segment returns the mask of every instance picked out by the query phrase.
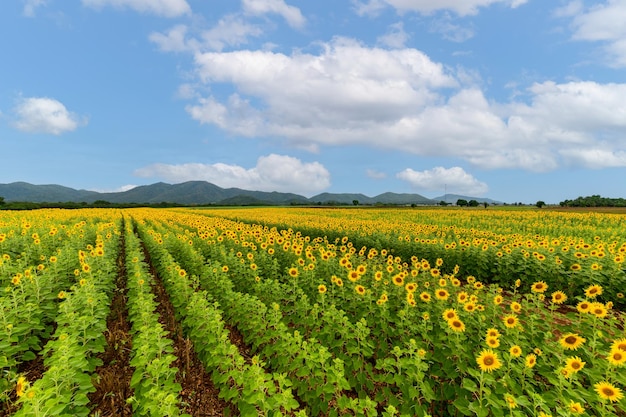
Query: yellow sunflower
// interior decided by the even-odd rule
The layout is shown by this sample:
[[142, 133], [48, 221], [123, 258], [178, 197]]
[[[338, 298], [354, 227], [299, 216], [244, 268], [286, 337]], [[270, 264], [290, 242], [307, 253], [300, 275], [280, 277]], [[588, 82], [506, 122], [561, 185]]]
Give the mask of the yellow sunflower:
[[599, 285], [594, 284], [590, 286], [585, 290], [585, 294], [587, 298], [595, 298], [603, 293], [603, 288]]
[[626, 362], [626, 352], [625, 352], [621, 350], [612, 350], [609, 354], [607, 358], [610, 364], [614, 366], [619, 367], [623, 366]]
[[594, 389], [603, 400], [608, 400], [611, 402], [616, 402], [621, 400], [624, 396], [621, 390], [610, 383], [605, 381], [594, 384]]
[[562, 304], [566, 301], [568, 297], [567, 296], [564, 292], [560, 291], [556, 291], [552, 293], [552, 303], [557, 304]]
[[509, 350], [510, 356], [516, 358], [522, 355], [522, 350], [520, 346], [518, 345], [513, 345]]
[[518, 319], [515, 315], [508, 315], [503, 318], [504, 325], [508, 328], [515, 328], [518, 324], [519, 320]]
[[497, 354], [490, 349], [483, 349], [479, 355], [476, 359], [476, 361], [481, 371], [485, 371], [490, 372], [499, 368], [503, 365], [498, 358]]
[[450, 320], [447, 321], [448, 326], [454, 331], [459, 333], [464, 332], [466, 328], [464, 322], [457, 318], [454, 319]]
[[580, 357], [576, 356], [574, 357], [568, 357], [566, 360], [566, 368], [570, 373], [574, 373], [579, 371], [584, 368], [586, 362], [582, 361]]
[[567, 333], [559, 339], [559, 344], [564, 348], [570, 350], [574, 350], [578, 349], [581, 345], [585, 343], [586, 339], [574, 333]]
[[531, 285], [531, 291], [537, 293], [542, 293], [546, 291], [548, 287], [548, 285], [543, 281], [540, 281], [536, 282]]

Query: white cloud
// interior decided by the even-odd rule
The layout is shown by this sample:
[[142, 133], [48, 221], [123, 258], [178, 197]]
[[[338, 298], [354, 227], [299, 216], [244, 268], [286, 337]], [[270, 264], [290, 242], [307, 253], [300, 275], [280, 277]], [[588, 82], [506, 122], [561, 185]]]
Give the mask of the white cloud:
[[277, 14], [283, 17], [292, 28], [304, 28], [306, 21], [299, 8], [286, 4], [284, 0], [242, 0], [243, 9], [246, 14], [258, 16], [268, 14], [270, 13]]
[[162, 52], [199, 52], [208, 50], [213, 51], [221, 51], [228, 47], [237, 47], [248, 43], [249, 37], [257, 37], [263, 34], [261, 28], [247, 22], [237, 15], [227, 15], [219, 20], [215, 26], [207, 30], [200, 31], [194, 36], [189, 35], [189, 28], [185, 25], [177, 25], [171, 28], [166, 33], [154, 32], [149, 35], [149, 39], [157, 45]]
[[147, 13], [170, 18], [177, 17], [191, 13], [191, 8], [186, 0], [82, 0], [82, 4], [89, 7], [100, 9], [106, 6], [110, 6], [121, 9], [129, 8], [141, 13]]
[[398, 22], [389, 26], [389, 31], [384, 35], [380, 36], [377, 40], [379, 44], [386, 46], [390, 48], [395, 48], [397, 49], [404, 48], [406, 43], [409, 39], [409, 35], [404, 31], [403, 22]]
[[367, 169], [366, 173], [368, 178], [377, 179], [383, 179], [387, 177], [387, 174], [383, 172], [372, 169]]
[[14, 110], [16, 118], [13, 123], [14, 127], [25, 132], [36, 133], [44, 133], [57, 135], [75, 130], [80, 125], [86, 122], [85, 120], [73, 113], [68, 111], [62, 103], [54, 99], [43, 97], [32, 97], [30, 98], [21, 98]]
[[605, 46], [604, 49], [607, 56], [607, 60], [610, 65], [618, 67], [626, 67], [626, 26], [624, 23], [626, 20], [626, 2], [622, 0], [607, 0], [604, 4], [594, 5], [584, 11], [580, 2], [573, 2], [564, 9], [558, 9], [556, 13], [566, 17], [569, 11], [569, 16], [574, 16], [572, 23], [574, 40], [602, 42]]
[[[267, 51], [206, 52], [194, 55], [199, 85], [211, 87], [212, 95], [207, 97], [196, 91], [196, 100], [185, 108], [192, 118], [202, 123], [211, 124], [236, 135], [279, 139], [291, 146], [316, 152], [321, 146], [357, 145], [398, 150], [424, 156], [460, 158], [484, 169], [517, 168], [539, 172], [545, 172], [570, 163], [577, 150], [602, 148], [618, 154], [626, 148], [626, 84], [601, 84], [592, 82], [538, 83], [520, 92], [507, 104], [487, 100], [476, 78], [462, 69], [452, 72], [418, 50], [407, 48], [389, 49], [367, 47], [353, 40], [338, 38], [321, 46], [319, 54], [294, 52], [289, 55]], [[235, 90], [228, 97], [220, 97], [214, 86], [224, 84]], [[614, 166], [621, 158], [607, 159], [607, 166]]]
[[204, 180], [225, 188], [235, 187], [249, 190], [289, 192], [310, 196], [323, 190], [330, 186], [330, 174], [323, 165], [317, 162], [305, 163], [296, 158], [283, 155], [270, 154], [259, 158], [255, 167], [248, 169], [240, 166], [220, 163], [212, 164], [190, 163], [177, 165], [163, 164], [155, 164], [136, 170], [135, 175], [142, 177], [158, 177], [174, 183], [196, 180]]
[[430, 170], [418, 171], [408, 168], [398, 173], [395, 177], [408, 182], [415, 188], [428, 191], [435, 191], [446, 190], [449, 192], [478, 196], [484, 194], [488, 191], [488, 186], [463, 170], [461, 167], [446, 168], [442, 167], [436, 167]]
[[35, 15], [36, 9], [42, 6], [46, 6], [47, 0], [24, 0], [24, 7], [23, 12], [24, 16], [29, 17], [34, 17]]
[[571, 166], [581, 167], [582, 166], [587, 168], [598, 169], [610, 167], [626, 167], [626, 151], [616, 151], [609, 149], [598, 148], [584, 149], [576, 148], [578, 149], [565, 149], [561, 151], [562, 154]]
[[392, 7], [401, 13], [410, 11], [425, 14], [429, 14], [441, 10], [449, 10], [461, 16], [477, 14], [480, 8], [489, 6], [496, 3], [503, 3], [514, 9], [524, 4], [529, 0], [440, 0], [436, 1], [428, 0], [374, 0], [362, 1], [354, 0], [356, 10], [359, 15], [375, 15], [380, 12], [384, 4]]
[[123, 192], [128, 191], [137, 187], [137, 185], [124, 185], [114, 189], [91, 189], [91, 191], [95, 191], [101, 193], [112, 193]]

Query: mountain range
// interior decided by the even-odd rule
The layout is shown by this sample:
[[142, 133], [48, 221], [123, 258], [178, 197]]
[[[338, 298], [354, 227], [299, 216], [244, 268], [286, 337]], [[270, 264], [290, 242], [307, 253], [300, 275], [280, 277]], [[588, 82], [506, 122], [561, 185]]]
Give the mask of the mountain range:
[[203, 205], [207, 204], [224, 205], [274, 205], [339, 204], [366, 204], [370, 205], [381, 204], [404, 205], [435, 205], [443, 200], [453, 203], [462, 198], [467, 200], [474, 199], [480, 202], [486, 201], [493, 204], [494, 200], [470, 197], [450, 194], [432, 199], [427, 198], [419, 194], [401, 194], [388, 192], [372, 197], [361, 194], [339, 193], [322, 193], [309, 198], [292, 193], [253, 191], [236, 188], [223, 188], [205, 181], [191, 181], [177, 184], [169, 184], [161, 182], [149, 185], [139, 186], [123, 192], [99, 192], [75, 189], [59, 185], [35, 185], [24, 182], [17, 182], [6, 184], [0, 184], [0, 195], [7, 203], [16, 201], [40, 203], [45, 202], [78, 202], [92, 203], [99, 201], [121, 204], [132, 203], [143, 203], [158, 204], [163, 202], [187, 205]]

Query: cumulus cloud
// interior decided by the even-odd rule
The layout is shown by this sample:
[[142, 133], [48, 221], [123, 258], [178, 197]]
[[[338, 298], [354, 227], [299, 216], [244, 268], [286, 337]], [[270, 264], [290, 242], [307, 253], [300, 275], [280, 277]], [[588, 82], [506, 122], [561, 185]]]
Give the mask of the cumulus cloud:
[[44, 133], [57, 135], [77, 129], [79, 125], [85, 123], [84, 119], [74, 113], [70, 112], [62, 103], [54, 99], [43, 97], [32, 97], [30, 98], [21, 98], [14, 109], [15, 119], [13, 122], [14, 127], [22, 131], [33, 133]]
[[89, 7], [100, 9], [106, 6], [110, 6], [121, 9], [131, 9], [141, 13], [147, 13], [170, 18], [177, 17], [191, 13], [191, 8], [186, 0], [82, 0], [82, 4]]
[[176, 165], [166, 164], [155, 164], [135, 170], [135, 175], [142, 177], [156, 177], [175, 183], [193, 180], [204, 180], [225, 188], [235, 187], [249, 190], [289, 192], [310, 196], [330, 187], [330, 174], [323, 165], [317, 162], [305, 163], [296, 158], [284, 155], [271, 154], [259, 158], [255, 167], [247, 169], [240, 166], [221, 163], [212, 164], [190, 163]]
[[[223, 84], [235, 91], [226, 96], [197, 94], [186, 109], [193, 119], [241, 136], [277, 138], [294, 147], [316, 151], [323, 146], [358, 144], [373, 147], [399, 150], [424, 156], [453, 157], [460, 158], [484, 169], [515, 168], [544, 172], [572, 162], [578, 150], [599, 148], [612, 150], [617, 155], [626, 148], [626, 84], [604, 84], [593, 82], [537, 83], [523, 90], [510, 102], [495, 102], [486, 98], [479, 84], [461, 69], [454, 71], [432, 60], [421, 51], [410, 48], [387, 49], [367, 46], [351, 39], [337, 38], [321, 45], [318, 53], [294, 52], [290, 54], [256, 50], [196, 53], [194, 58], [198, 83], [210, 87]], [[615, 166], [621, 158], [607, 159], [606, 166]]]
[[359, 15], [367, 14], [372, 15], [378, 14], [384, 6], [391, 6], [401, 13], [410, 11], [425, 14], [429, 14], [441, 10], [449, 10], [461, 16], [477, 14], [480, 8], [487, 7], [493, 4], [502, 3], [512, 8], [525, 4], [528, 0], [441, 0], [437, 1], [427, 0], [377, 0], [359, 1], [353, 1], [356, 10]]
[[251, 37], [257, 37], [263, 34], [261, 28], [246, 21], [240, 16], [232, 14], [221, 18], [214, 26], [209, 29], [200, 31], [192, 35], [187, 25], [176, 25], [164, 33], [158, 32], [154, 32], [149, 35], [149, 39], [157, 45], [162, 52], [198, 52], [207, 50], [216, 51], [221, 51], [228, 47], [238, 47], [247, 43]]
[[258, 16], [271, 13], [281, 15], [292, 28], [304, 28], [306, 21], [299, 8], [286, 4], [284, 0], [243, 0], [242, 3], [243, 9], [246, 14]]
[[398, 173], [396, 177], [409, 183], [415, 188], [427, 191], [437, 191], [446, 189], [449, 192], [453, 192], [472, 195], [480, 195], [485, 194], [488, 190], [488, 185], [475, 178], [460, 167], [445, 168], [443, 167], [436, 167], [430, 170], [418, 171], [408, 168]]
[[573, 40], [600, 42], [604, 44], [604, 48], [607, 58], [609, 64], [616, 67], [626, 67], [626, 25], [623, 24], [626, 20], [626, 2], [617, 0], [608, 0], [603, 4], [595, 4], [585, 10], [579, 1], [572, 2], [563, 8], [557, 9], [556, 13], [560, 16], [572, 16]]

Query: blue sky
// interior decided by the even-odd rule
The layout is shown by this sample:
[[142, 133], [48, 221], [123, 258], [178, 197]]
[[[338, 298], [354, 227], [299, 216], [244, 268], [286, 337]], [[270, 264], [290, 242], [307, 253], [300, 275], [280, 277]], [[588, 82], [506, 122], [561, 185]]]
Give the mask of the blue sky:
[[448, 192], [512, 202], [560, 201], [593, 194], [626, 198], [626, 13], [626, 1], [538, 0], [201, 0], [9, 0], [0, 2], [0, 184], [20, 181], [102, 191], [117, 191], [160, 181], [174, 183], [202, 179], [224, 187], [291, 192], [309, 196], [324, 192], [354, 192], [372, 196], [388, 191], [436, 197]]

